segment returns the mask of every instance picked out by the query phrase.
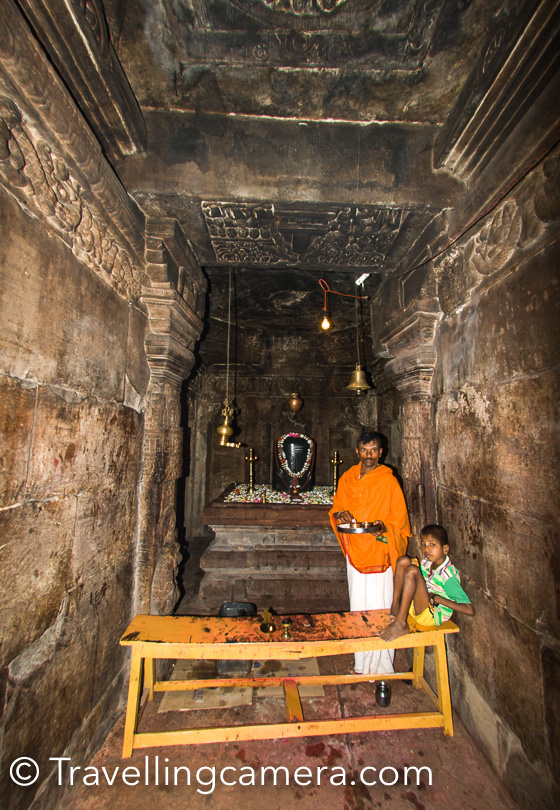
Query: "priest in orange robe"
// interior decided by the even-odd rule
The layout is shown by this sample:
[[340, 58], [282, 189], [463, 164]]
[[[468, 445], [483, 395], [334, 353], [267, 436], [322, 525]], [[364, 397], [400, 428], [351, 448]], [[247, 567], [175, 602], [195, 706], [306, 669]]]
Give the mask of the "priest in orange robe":
[[[329, 514], [333, 528], [346, 558], [350, 603], [350, 610], [373, 610], [391, 607], [393, 592], [393, 574], [397, 558], [406, 553], [411, 532], [407, 509], [401, 488], [391, 469], [380, 463], [383, 447], [383, 437], [376, 432], [362, 433], [358, 441], [356, 451], [359, 463], [353, 466], [342, 475]], [[394, 651], [384, 650], [355, 653], [355, 671], [360, 674], [393, 672]], [[359, 534], [346, 534], [338, 530], [338, 524], [346, 524], [354, 521], [375, 523], [370, 532]]]

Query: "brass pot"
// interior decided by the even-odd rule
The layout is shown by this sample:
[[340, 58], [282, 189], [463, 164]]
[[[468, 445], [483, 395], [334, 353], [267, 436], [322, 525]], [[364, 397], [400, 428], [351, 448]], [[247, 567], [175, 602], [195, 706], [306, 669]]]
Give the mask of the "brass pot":
[[297, 393], [292, 393], [287, 403], [288, 410], [293, 413], [298, 412], [302, 408], [303, 404], [302, 400]]

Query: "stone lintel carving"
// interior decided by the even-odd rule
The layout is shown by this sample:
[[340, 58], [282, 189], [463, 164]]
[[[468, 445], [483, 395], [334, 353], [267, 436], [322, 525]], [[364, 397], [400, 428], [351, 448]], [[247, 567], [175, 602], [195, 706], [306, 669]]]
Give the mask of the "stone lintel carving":
[[414, 397], [430, 397], [432, 379], [437, 359], [436, 347], [432, 345], [424, 345], [404, 352], [390, 361], [385, 365], [384, 372], [399, 392], [403, 398]]
[[144, 288], [141, 300], [147, 307], [149, 322], [149, 332], [146, 337], [145, 348], [151, 375], [151, 382], [157, 380], [166, 380], [179, 386], [188, 375], [195, 361], [192, 350], [196, 341], [202, 332], [203, 324], [201, 320], [184, 299], [172, 288]]
[[[444, 167], [470, 183], [502, 148], [521, 118], [528, 115], [537, 98], [555, 82], [558, 89], [558, 71], [550, 70], [560, 47], [560, 9], [556, 0], [543, 0], [537, 3], [530, 0], [524, 2], [511, 4], [508, 11], [500, 14], [454, 108], [436, 140], [434, 162], [435, 167]], [[548, 132], [557, 136], [557, 117], [553, 114], [547, 122], [539, 116], [539, 127], [534, 126], [535, 118], [531, 117], [533, 129], [539, 131], [540, 141], [546, 140]], [[527, 143], [519, 153], [519, 160], [527, 161]], [[520, 167], [516, 165], [511, 167], [514, 173]]]
[[196, 360], [192, 350], [203, 329], [202, 319], [206, 282], [183, 233], [177, 222], [170, 218], [148, 218], [146, 225], [146, 253], [147, 269], [152, 285], [144, 288], [141, 301], [147, 307], [149, 322], [149, 332], [146, 337], [145, 347], [151, 375], [150, 385], [164, 381], [179, 386], [188, 375]]
[[204, 306], [204, 296], [207, 284], [190, 245], [176, 219], [148, 217], [146, 221], [146, 269], [153, 286], [162, 285], [166, 286], [170, 285], [186, 300], [199, 317], [202, 317]]
[[441, 315], [436, 301], [432, 299], [433, 311], [427, 311], [421, 308], [422, 301], [397, 314], [379, 334], [378, 339], [382, 349], [378, 354], [390, 358], [384, 368], [385, 375], [398, 390], [403, 397], [414, 396], [429, 396], [431, 391], [431, 382], [437, 359], [434, 341], [437, 328]]
[[43, 54], [14, 3], [3, 3], [0, 34], [0, 183], [27, 212], [43, 223], [50, 232], [62, 239], [81, 261], [92, 269], [121, 295], [135, 301], [148, 280], [144, 272], [144, 247], [143, 216], [128, 196], [101, 152], [99, 144], [73, 102], [68, 92]]
[[326, 266], [382, 268], [386, 257], [398, 236], [410, 212], [400, 208], [384, 206], [333, 206], [322, 211], [305, 211], [282, 210], [268, 202], [246, 202], [202, 201], [201, 207], [217, 262], [225, 264], [288, 266]]
[[390, 323], [379, 335], [380, 339], [386, 346], [390, 355], [396, 357], [405, 352], [409, 352], [425, 345], [433, 344], [436, 331], [440, 318], [439, 312], [430, 312], [414, 310], [404, 312]]
[[145, 149], [147, 137], [144, 119], [111, 42], [101, 0], [20, 0], [20, 5], [39, 39], [110, 158], [117, 159]]
[[[252, 396], [285, 402], [287, 398], [287, 392], [291, 392], [294, 386], [294, 374], [271, 375], [264, 368], [259, 376], [254, 375], [255, 366], [239, 364], [237, 368], [236, 391], [236, 398]], [[356, 393], [345, 390], [351, 374], [355, 368], [355, 364], [337, 365], [327, 377], [323, 374], [315, 377], [306, 375], [304, 381], [300, 376], [297, 386], [300, 395], [305, 401], [327, 397], [331, 399], [339, 398], [340, 400], [356, 398]], [[220, 404], [223, 400], [225, 387], [226, 369], [225, 364], [213, 364], [211, 369], [203, 373], [197, 372], [196, 382], [197, 390]], [[373, 399], [374, 393], [368, 392], [367, 397]]]

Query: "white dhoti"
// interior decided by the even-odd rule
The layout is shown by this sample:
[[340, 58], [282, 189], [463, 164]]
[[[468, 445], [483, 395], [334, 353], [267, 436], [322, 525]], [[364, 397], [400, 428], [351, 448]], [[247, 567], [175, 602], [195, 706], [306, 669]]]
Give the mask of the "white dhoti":
[[[364, 574], [356, 570], [349, 562], [347, 557], [347, 572], [350, 606], [350, 611], [357, 611], [387, 609], [391, 607], [393, 595], [393, 572], [391, 566], [384, 573], [374, 573]], [[354, 654], [354, 666], [356, 673], [393, 673], [394, 650], [378, 650], [376, 651], [358, 652]]]

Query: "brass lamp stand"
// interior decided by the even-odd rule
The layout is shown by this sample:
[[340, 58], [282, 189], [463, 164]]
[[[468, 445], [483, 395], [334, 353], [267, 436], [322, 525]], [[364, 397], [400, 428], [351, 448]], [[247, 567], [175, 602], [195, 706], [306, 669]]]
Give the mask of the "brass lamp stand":
[[333, 466], [333, 487], [332, 485], [333, 494], [336, 493], [338, 482], [338, 469], [339, 465], [343, 463], [339, 458], [338, 450], [334, 450], [333, 458], [330, 461]]
[[249, 448], [249, 454], [245, 458], [249, 463], [249, 485], [248, 492], [252, 494], [254, 491], [254, 466], [255, 462], [258, 458], [254, 453], [253, 448]]

